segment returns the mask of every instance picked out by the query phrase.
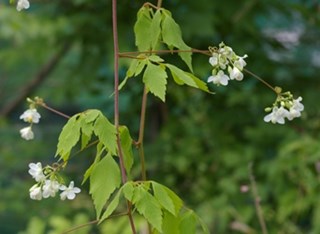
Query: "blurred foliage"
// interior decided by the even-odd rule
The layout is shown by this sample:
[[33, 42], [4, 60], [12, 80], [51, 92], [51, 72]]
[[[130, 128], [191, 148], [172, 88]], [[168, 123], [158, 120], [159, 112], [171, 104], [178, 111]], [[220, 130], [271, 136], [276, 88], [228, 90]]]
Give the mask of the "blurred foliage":
[[[270, 82], [303, 97], [305, 111], [302, 117], [283, 126], [263, 123], [264, 108], [274, 101], [275, 95], [263, 85], [249, 75], [240, 83], [233, 83], [226, 87], [210, 87], [217, 93], [211, 96], [189, 88], [178, 89], [177, 85], [169, 84], [166, 104], [162, 103], [151, 96], [148, 101], [146, 140], [146, 153], [149, 178], [163, 183], [178, 193], [186, 202], [187, 206], [197, 211], [209, 226], [212, 233], [261, 233], [251, 192], [241, 192], [240, 188], [244, 185], [250, 186], [248, 164], [253, 162], [253, 169], [269, 233], [320, 233], [320, 204], [319, 200], [320, 158], [319, 130], [320, 126], [320, 108], [317, 101], [320, 97], [320, 85], [318, 78], [320, 67], [320, 6], [318, 0], [271, 0], [267, 1], [249, 0], [240, 1], [172, 0], [163, 2], [164, 7], [172, 11], [173, 16], [180, 25], [187, 44], [197, 49], [205, 49], [222, 41], [231, 46], [239, 55], [248, 54], [248, 69]], [[72, 46], [53, 72], [28, 95], [42, 97], [50, 105], [68, 114], [73, 114], [88, 108], [100, 108], [107, 116], [112, 117], [113, 101], [111, 1], [92, 0], [81, 0], [31, 1], [31, 8], [27, 11], [19, 12], [5, 0], [0, 0], [0, 110], [12, 102], [65, 42], [71, 42]], [[19, 138], [19, 129], [25, 125], [18, 118], [27, 105], [22, 104], [0, 120], [0, 232], [4, 234], [25, 233], [58, 233], [94, 219], [93, 206], [85, 186], [80, 196], [72, 202], [50, 199], [39, 202], [30, 200], [28, 191], [33, 182], [27, 171], [29, 162], [41, 161], [45, 163], [53, 162], [57, 136], [66, 120], [43, 109], [39, 111], [43, 117], [40, 124], [35, 129], [36, 139], [29, 143]], [[131, 128], [131, 135], [137, 137], [142, 87], [137, 78], [129, 80], [121, 95], [121, 122]], [[122, 0], [118, 4], [120, 51], [134, 51], [133, 26], [137, 11], [144, 1]], [[89, 150], [73, 158], [65, 175], [79, 183], [83, 180], [81, 175], [94, 158]], [[80, 229], [75, 233], [120, 233], [126, 220], [123, 218], [108, 220], [98, 228], [92, 225]], [[206, 57], [194, 54], [194, 69], [205, 81], [211, 71]], [[123, 59], [121, 63], [121, 76], [124, 77], [129, 60]], [[139, 162], [137, 157], [135, 175], [139, 176]], [[167, 55], [165, 59], [175, 61], [178, 57]]]

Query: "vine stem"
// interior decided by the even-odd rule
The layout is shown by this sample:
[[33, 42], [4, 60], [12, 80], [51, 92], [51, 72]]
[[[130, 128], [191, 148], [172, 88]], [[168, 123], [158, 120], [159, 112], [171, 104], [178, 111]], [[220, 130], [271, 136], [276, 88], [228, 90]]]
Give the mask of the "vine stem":
[[[118, 90], [119, 82], [119, 44], [118, 39], [117, 16], [117, 0], [112, 0], [112, 25], [113, 35], [114, 57], [114, 119], [116, 131], [118, 153], [122, 178], [122, 183], [125, 184], [127, 180], [126, 170], [125, 169], [122, 150], [121, 146], [119, 130], [119, 88]], [[132, 214], [132, 205], [128, 200], [127, 202], [128, 216], [131, 228], [133, 234], [136, 234], [136, 230]]]
[[148, 91], [146, 86], [144, 86], [143, 96], [142, 99], [141, 112], [140, 121], [139, 136], [137, 144], [140, 160], [141, 168], [141, 172], [142, 180], [145, 181], [146, 181], [147, 178], [146, 173], [145, 162], [144, 147], [143, 145], [144, 137], [145, 121], [146, 115], [147, 97]]
[[175, 53], [198, 53], [206, 55], [211, 55], [210, 51], [208, 50], [204, 50], [194, 49], [194, 48], [190, 50], [160, 50], [142, 51], [135, 51], [125, 52], [119, 53], [119, 56], [122, 57], [133, 57], [130, 55], [135, 55], [147, 53], [152, 54], [158, 54]]
[[162, 0], [158, 0], [157, 3], [157, 7], [160, 8], [161, 8], [162, 4]]
[[256, 183], [252, 168], [253, 167], [253, 163], [249, 163], [248, 167], [249, 171], [249, 175], [252, 191], [253, 196], [254, 200], [254, 203], [258, 218], [261, 229], [263, 234], [268, 234], [268, 233], [262, 210], [260, 203], [260, 199], [259, 197]]
[[[95, 224], [99, 222], [99, 220], [93, 220], [88, 222], [77, 226], [63, 232], [60, 234], [65, 234], [73, 232], [77, 230], [93, 224]], [[110, 216], [108, 219], [110, 219], [123, 216], [127, 215], [127, 212], [123, 213], [121, 213]]]
[[68, 119], [71, 118], [71, 117], [55, 109], [48, 106], [44, 103], [37, 103], [37, 104], [50, 111], [56, 114]]

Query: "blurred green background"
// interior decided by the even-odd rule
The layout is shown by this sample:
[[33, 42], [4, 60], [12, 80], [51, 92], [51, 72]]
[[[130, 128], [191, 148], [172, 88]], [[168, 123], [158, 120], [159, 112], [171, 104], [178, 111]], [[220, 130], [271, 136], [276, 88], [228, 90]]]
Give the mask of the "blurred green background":
[[[305, 108], [302, 117], [284, 125], [274, 125], [263, 122], [264, 108], [271, 105], [275, 98], [274, 93], [248, 74], [242, 82], [232, 82], [226, 87], [209, 86], [217, 93], [213, 96], [190, 88], [180, 87], [169, 81], [166, 104], [150, 96], [148, 106], [145, 147], [149, 178], [165, 184], [183, 198], [187, 206], [195, 210], [208, 225], [212, 233], [221, 234], [232, 233], [261, 233], [251, 192], [248, 169], [248, 164], [253, 162], [253, 170], [269, 233], [285, 234], [306, 233], [315, 234], [320, 233], [320, 108], [319, 104], [320, 94], [320, 4], [318, 0], [226, 0], [222, 1], [192, 0], [163, 0], [163, 6], [172, 12], [173, 16], [180, 25], [187, 44], [196, 49], [206, 49], [223, 41], [239, 55], [248, 54], [247, 68], [270, 83], [291, 91], [297, 97], [302, 95]], [[78, 0], [32, 1], [29, 11], [16, 12], [15, 5], [9, 5], [9, 0], [0, 0], [0, 221], [0, 234], [23, 234], [60, 233], [64, 230], [95, 219], [93, 208], [86, 185], [82, 188], [83, 192], [73, 202], [61, 201], [57, 198], [35, 201], [29, 199], [28, 190], [34, 183], [27, 171], [29, 162], [53, 163], [58, 134], [66, 120], [43, 109], [38, 110], [42, 116], [41, 122], [34, 128], [36, 139], [28, 142], [20, 138], [19, 129], [26, 126], [18, 117], [27, 107], [25, 97], [40, 96], [49, 105], [71, 115], [89, 108], [100, 108], [111, 120], [113, 115], [113, 100], [111, 0]], [[137, 139], [142, 88], [140, 78], [130, 79], [120, 95], [121, 109], [120, 123], [130, 127], [133, 138]], [[118, 7], [120, 51], [135, 51], [133, 28], [137, 11], [145, 1], [139, 0], [121, 0]], [[93, 159], [93, 154], [89, 150], [74, 158], [65, 172], [66, 178], [80, 184], [82, 175]], [[127, 219], [109, 220], [99, 227], [91, 226], [78, 230], [74, 233], [126, 233]], [[195, 73], [205, 81], [212, 71], [207, 56], [193, 55]], [[129, 60], [122, 59], [120, 75], [124, 78]], [[165, 59], [185, 68], [176, 56], [166, 55]], [[137, 156], [135, 163], [134, 176], [139, 177], [139, 161]], [[241, 186], [249, 186], [249, 192], [241, 192]]]

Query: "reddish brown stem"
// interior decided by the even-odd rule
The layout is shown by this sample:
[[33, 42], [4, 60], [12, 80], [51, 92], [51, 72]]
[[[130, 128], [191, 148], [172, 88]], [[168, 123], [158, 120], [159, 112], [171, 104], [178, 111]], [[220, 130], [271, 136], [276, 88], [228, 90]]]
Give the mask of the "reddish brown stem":
[[[117, 17], [117, 0], [112, 0], [112, 19], [113, 33], [114, 55], [114, 119], [116, 131], [117, 144], [119, 160], [120, 162], [120, 167], [122, 178], [122, 182], [124, 185], [127, 181], [127, 177], [125, 167], [124, 165], [123, 154], [121, 146], [119, 130], [119, 88], [118, 90], [119, 82], [119, 45], [118, 40]], [[130, 224], [132, 231], [133, 234], [136, 234], [136, 230], [135, 225], [133, 220], [131, 204], [130, 202], [127, 202], [128, 212], [128, 216]]]

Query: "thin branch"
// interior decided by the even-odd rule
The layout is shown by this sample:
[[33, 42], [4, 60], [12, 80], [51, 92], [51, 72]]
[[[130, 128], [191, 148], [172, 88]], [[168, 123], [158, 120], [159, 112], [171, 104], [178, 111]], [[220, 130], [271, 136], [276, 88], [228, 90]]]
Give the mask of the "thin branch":
[[277, 94], [278, 94], [277, 90], [264, 80], [260, 77], [252, 72], [244, 68], [243, 70], [247, 73], [249, 74], [261, 82]]
[[37, 104], [48, 110], [56, 114], [68, 119], [71, 117], [53, 108], [48, 106], [44, 103], [39, 103]]
[[144, 88], [142, 100], [141, 113], [140, 119], [139, 138], [137, 144], [138, 149], [139, 153], [141, 168], [141, 173], [142, 179], [144, 182], [147, 178], [146, 174], [145, 161], [144, 148], [143, 143], [144, 139], [145, 121], [146, 115], [147, 97], [148, 91], [146, 87], [146, 85]]
[[[118, 153], [122, 178], [122, 183], [125, 184], [127, 180], [126, 170], [124, 165], [123, 154], [121, 146], [119, 130], [119, 88], [118, 90], [119, 82], [119, 44], [118, 39], [117, 16], [117, 0], [112, 0], [112, 26], [113, 34], [114, 56], [114, 119], [116, 131]], [[131, 204], [129, 201], [127, 202], [128, 216], [129, 220], [132, 231], [133, 234], [136, 234], [136, 230], [132, 214]]]
[[160, 8], [161, 8], [162, 4], [162, 0], [158, 0], [157, 3], [157, 7]]
[[132, 57], [132, 55], [147, 54], [147, 53], [152, 54], [157, 54], [180, 53], [198, 53], [211, 56], [211, 54], [209, 50], [202, 50], [196, 49], [193, 49], [189, 50], [164, 50], [146, 51], [140, 51], [124, 52], [118, 53], [119, 57]]
[[94, 220], [87, 223], [83, 224], [82, 224], [78, 226], [72, 228], [68, 230], [61, 233], [61, 234], [65, 234], [70, 233], [77, 230], [93, 224], [95, 224], [99, 222], [99, 220]]
[[[88, 222], [84, 224], [79, 225], [68, 230], [61, 233], [61, 234], [65, 234], [70, 233], [74, 231], [78, 230], [87, 226], [98, 223], [101, 220], [95, 220]], [[116, 214], [111, 216], [106, 219], [107, 220], [118, 217], [127, 215], [127, 212], [123, 212], [123, 213]]]
[[253, 163], [249, 163], [248, 168], [249, 172], [249, 176], [253, 195], [255, 207], [257, 214], [260, 226], [263, 234], [268, 234], [268, 233], [262, 210], [260, 203], [260, 199], [258, 194], [256, 182], [253, 173], [252, 166], [253, 168]]
[[66, 42], [58, 52], [44, 65], [30, 82], [23, 86], [23, 89], [17, 92], [19, 95], [6, 105], [0, 110], [0, 116], [6, 116], [12, 112], [16, 107], [28, 97], [30, 93], [40, 85], [50, 74], [57, 66], [58, 64], [71, 47], [71, 43], [70, 42]]

